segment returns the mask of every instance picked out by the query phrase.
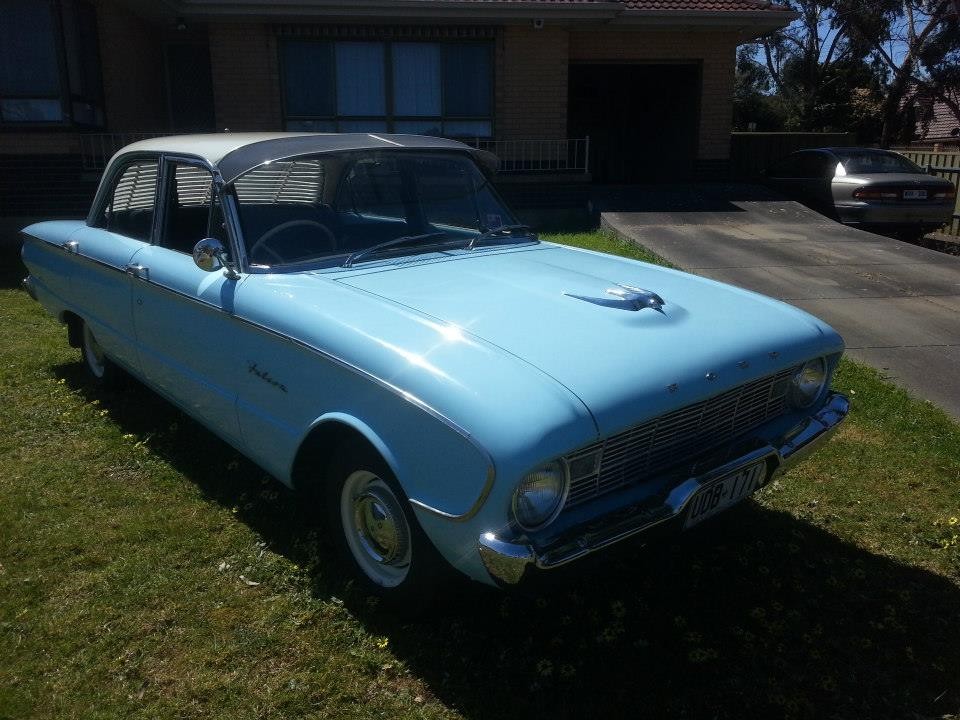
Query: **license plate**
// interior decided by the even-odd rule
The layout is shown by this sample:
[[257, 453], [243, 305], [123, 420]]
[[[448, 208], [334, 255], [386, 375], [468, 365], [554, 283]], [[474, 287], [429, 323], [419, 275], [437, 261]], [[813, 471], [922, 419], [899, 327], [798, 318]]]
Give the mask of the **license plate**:
[[765, 461], [761, 461], [735, 471], [701, 488], [689, 502], [684, 525], [684, 529], [689, 528], [719, 513], [738, 502], [758, 489], [765, 483], [767, 466]]
[[927, 199], [927, 190], [923, 189], [914, 189], [910, 190], [903, 190], [902, 196], [904, 200], [923, 200]]

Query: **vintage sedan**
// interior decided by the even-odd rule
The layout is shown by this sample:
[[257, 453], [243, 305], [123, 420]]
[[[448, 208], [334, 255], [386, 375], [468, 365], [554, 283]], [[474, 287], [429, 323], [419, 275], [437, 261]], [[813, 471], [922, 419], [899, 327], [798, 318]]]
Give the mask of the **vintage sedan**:
[[25, 288], [63, 323], [94, 380], [109, 381], [119, 368], [141, 380], [303, 496], [326, 515], [339, 550], [360, 583], [373, 592], [408, 601], [435, 585], [449, 566], [482, 583], [510, 585], [630, 537], [694, 527], [753, 493], [831, 434], [848, 412], [848, 400], [828, 388], [844, 346], [838, 334], [819, 319], [773, 299], [674, 270], [542, 241], [512, 215], [491, 185], [491, 158], [455, 141], [414, 136], [354, 134], [220, 134], [153, 139], [129, 145], [110, 160], [87, 220], [42, 222], [24, 229]]
[[803, 150], [795, 152], [775, 164], [767, 173], [768, 184], [790, 198], [843, 223], [910, 239], [915, 239], [950, 222], [955, 211], [956, 189], [949, 180], [927, 174], [925, 170], [898, 153], [878, 149], [841, 147]]

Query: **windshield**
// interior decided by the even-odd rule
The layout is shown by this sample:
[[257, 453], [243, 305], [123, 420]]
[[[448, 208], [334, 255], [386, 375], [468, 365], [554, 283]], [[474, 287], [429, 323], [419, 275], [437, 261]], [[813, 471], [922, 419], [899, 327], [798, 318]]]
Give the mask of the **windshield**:
[[906, 158], [896, 153], [872, 151], [836, 151], [846, 174], [919, 173], [923, 173], [922, 169]]
[[[478, 238], [496, 237], [498, 242], [530, 241], [513, 233], [490, 233], [500, 228], [516, 225], [516, 221], [470, 157], [460, 153], [399, 150], [369, 150], [319, 154], [266, 163], [243, 175], [233, 182], [248, 259], [253, 268], [311, 264], [322, 266], [342, 264], [351, 256], [371, 259], [432, 249], [467, 247]], [[380, 245], [375, 252], [363, 252]]]

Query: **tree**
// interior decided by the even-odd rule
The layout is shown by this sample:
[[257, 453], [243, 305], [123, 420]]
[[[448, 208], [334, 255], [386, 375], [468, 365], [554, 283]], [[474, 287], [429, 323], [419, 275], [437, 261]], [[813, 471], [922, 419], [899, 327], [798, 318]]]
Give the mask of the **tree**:
[[[881, 97], [875, 69], [865, 60], [871, 49], [852, 31], [849, 19], [839, 11], [836, 0], [791, 0], [787, 3], [800, 17], [791, 25], [760, 40], [758, 55], [762, 60], [788, 130], [809, 131], [850, 131], [854, 109], [862, 108]], [[865, 132], [864, 142], [873, 138], [868, 136], [880, 128], [867, 125], [857, 127]]]
[[734, 89], [734, 118], [733, 127], [735, 131], [757, 130], [762, 131], [778, 131], [784, 129], [784, 115], [782, 106], [771, 93], [772, 88], [769, 75], [763, 65], [756, 60], [758, 53], [758, 44], [747, 44], [738, 48]]
[[960, 111], [956, 103], [956, 90], [960, 85], [960, 24], [960, 0], [837, 0], [836, 16], [842, 20], [852, 41], [862, 46], [869, 47], [871, 56], [880, 67], [884, 82], [884, 97], [880, 110], [882, 122], [880, 144], [888, 148], [893, 140], [912, 138], [913, 126], [904, 121], [910, 116], [903, 109], [925, 98], [944, 101], [954, 111]]

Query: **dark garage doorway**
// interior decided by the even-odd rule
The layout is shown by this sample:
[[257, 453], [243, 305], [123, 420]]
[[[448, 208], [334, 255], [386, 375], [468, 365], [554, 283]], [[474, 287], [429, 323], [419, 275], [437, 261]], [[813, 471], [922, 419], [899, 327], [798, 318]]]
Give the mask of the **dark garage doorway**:
[[176, 132], [209, 132], [215, 130], [212, 75], [208, 44], [204, 42], [172, 42], [165, 45], [165, 63], [169, 130]]
[[590, 137], [591, 172], [595, 181], [602, 183], [647, 183], [686, 179], [692, 177], [697, 154], [701, 76], [699, 64], [574, 64], [569, 67], [569, 137]]

